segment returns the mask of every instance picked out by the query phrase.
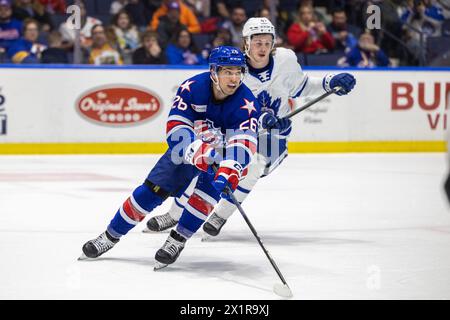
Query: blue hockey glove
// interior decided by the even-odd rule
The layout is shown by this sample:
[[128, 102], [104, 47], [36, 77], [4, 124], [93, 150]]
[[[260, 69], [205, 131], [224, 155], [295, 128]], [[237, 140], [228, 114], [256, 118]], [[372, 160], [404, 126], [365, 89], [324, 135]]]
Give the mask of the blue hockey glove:
[[335, 93], [340, 96], [348, 94], [354, 87], [356, 83], [356, 80], [353, 75], [352, 75], [348, 73], [340, 73], [336, 75], [331, 74], [326, 76], [324, 79], [324, 87], [327, 92], [333, 91], [332, 90], [332, 89], [338, 86], [343, 88], [339, 91]]
[[287, 135], [290, 133], [291, 129], [292, 122], [290, 119], [280, 118], [278, 120], [278, 124], [279, 130], [281, 135]]
[[260, 119], [260, 127], [261, 127], [268, 130], [275, 129], [279, 130], [279, 134], [284, 135], [285, 135], [290, 133], [292, 121], [289, 119], [279, 118], [275, 116], [271, 110], [264, 113], [263, 114]]
[[272, 110], [270, 110], [265, 112], [260, 116], [259, 120], [261, 128], [269, 130], [275, 127], [277, 123], [278, 119], [277, 118], [274, 114]]

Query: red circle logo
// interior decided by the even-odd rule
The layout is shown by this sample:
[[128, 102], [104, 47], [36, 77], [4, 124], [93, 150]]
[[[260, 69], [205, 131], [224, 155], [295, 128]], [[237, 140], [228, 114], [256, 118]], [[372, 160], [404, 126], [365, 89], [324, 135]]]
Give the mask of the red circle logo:
[[98, 124], [113, 126], [117, 126], [138, 125], [150, 119], [160, 110], [161, 106], [160, 99], [154, 94], [145, 89], [127, 86], [110, 86], [106, 87], [96, 88], [82, 95], [77, 101], [76, 106], [78, 112], [85, 118]]

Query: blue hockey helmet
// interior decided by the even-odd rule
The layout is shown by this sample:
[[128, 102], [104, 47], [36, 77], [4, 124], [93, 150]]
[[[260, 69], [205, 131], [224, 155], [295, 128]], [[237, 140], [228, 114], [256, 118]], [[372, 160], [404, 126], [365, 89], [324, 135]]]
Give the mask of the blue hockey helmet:
[[224, 66], [235, 66], [243, 68], [247, 67], [246, 66], [246, 62], [245, 57], [241, 51], [237, 48], [230, 46], [221, 46], [214, 48], [211, 52], [209, 56], [209, 66], [215, 70], [217, 70], [217, 67]]

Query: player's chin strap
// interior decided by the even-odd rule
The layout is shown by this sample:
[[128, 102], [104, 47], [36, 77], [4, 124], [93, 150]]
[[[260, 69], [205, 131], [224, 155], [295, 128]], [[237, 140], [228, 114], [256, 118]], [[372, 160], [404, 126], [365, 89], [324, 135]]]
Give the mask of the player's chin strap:
[[218, 91], [225, 96], [227, 96], [223, 91], [220, 86], [219, 83], [217, 71], [218, 70], [214, 69], [213, 72], [210, 73], [210, 77], [213, 83]]
[[[293, 111], [281, 119], [287, 119], [292, 118], [292, 117], [308, 108], [332, 94], [333, 94], [339, 91], [344, 88], [338, 86], [334, 88], [330, 91], [325, 93], [305, 104], [304, 106], [297, 109]], [[267, 133], [268, 129], [261, 129], [258, 134], [261, 135]]]
[[251, 57], [250, 52], [250, 45], [251, 37], [247, 37], [245, 40], [244, 52], [248, 59], [253, 60], [255, 60]]

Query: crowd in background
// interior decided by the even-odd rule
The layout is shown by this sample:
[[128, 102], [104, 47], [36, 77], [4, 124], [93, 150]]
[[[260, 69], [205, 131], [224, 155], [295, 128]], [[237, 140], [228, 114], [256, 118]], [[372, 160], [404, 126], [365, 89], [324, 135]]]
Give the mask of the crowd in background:
[[[411, 65], [409, 66], [438, 64], [445, 65], [448, 61], [443, 54], [450, 49], [450, 0], [328, 0], [247, 0], [243, 1], [229, 0], [92, 0], [80, 1], [81, 26], [78, 38], [73, 22], [66, 13], [67, 6], [73, 4], [75, 0], [0, 0], [0, 63], [73, 63], [75, 42], [79, 39], [81, 57], [79, 62], [98, 65], [111, 64], [162, 64], [195, 65], [207, 64], [207, 58], [212, 47], [223, 45], [242, 46], [241, 30], [249, 17], [258, 16], [267, 17], [276, 26], [277, 34], [276, 46], [291, 48], [296, 52], [301, 63], [308, 65], [315, 64], [365, 67]], [[368, 7], [375, 4], [381, 9], [381, 28], [369, 30], [367, 24], [368, 18], [377, 23]]]

